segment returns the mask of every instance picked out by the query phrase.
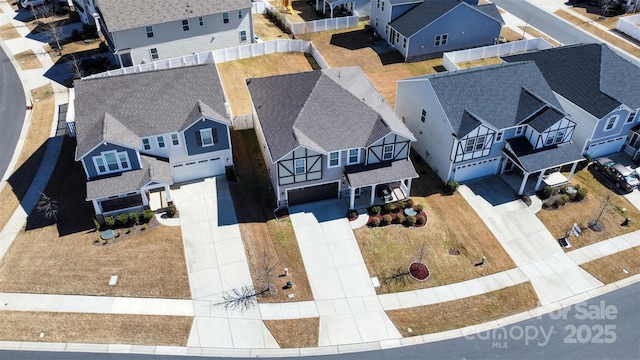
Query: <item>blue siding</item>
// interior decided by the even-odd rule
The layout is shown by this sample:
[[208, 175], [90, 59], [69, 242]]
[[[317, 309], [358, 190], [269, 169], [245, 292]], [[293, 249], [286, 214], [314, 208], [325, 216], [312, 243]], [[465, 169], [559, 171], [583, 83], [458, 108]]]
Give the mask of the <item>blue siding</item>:
[[101, 152], [116, 150], [117, 152], [121, 152], [126, 151], [128, 155], [131, 167], [131, 171], [132, 170], [140, 169], [141, 165], [138, 161], [138, 157], [137, 150], [121, 146], [115, 144], [107, 143], [106, 145], [102, 144], [82, 158], [82, 160], [88, 172], [89, 178], [92, 178], [98, 176], [93, 160], [93, 156], [99, 156]]
[[[467, 6], [462, 5], [457, 7], [427, 27], [415, 34], [409, 39], [407, 60], [416, 60], [429, 54], [483, 46], [492, 45], [499, 36], [501, 28], [501, 24], [497, 21]], [[436, 35], [448, 34], [447, 45], [434, 46]]]
[[[613, 111], [606, 116], [601, 119], [597, 124], [593, 136], [593, 141], [595, 142], [607, 139], [613, 137], [623, 136], [628, 134], [629, 130], [635, 126], [634, 122], [626, 123], [630, 113], [626, 110], [619, 110], [617, 111]], [[605, 128], [609, 120], [612, 116], [619, 116], [618, 120], [613, 129], [605, 132]]]
[[[409, 4], [397, 5], [393, 6], [391, 12], [391, 21], [395, 20], [396, 19], [405, 13], [419, 4], [421, 2], [417, 2], [415, 3]], [[373, 0], [371, 1], [375, 1], [377, 0]]]
[[[228, 149], [230, 148], [228, 136], [227, 126], [218, 122], [207, 119], [203, 120], [205, 121], [199, 120], [184, 131], [184, 136], [187, 152], [189, 156], [210, 152]], [[214, 145], [206, 147], [201, 146], [199, 130], [211, 127], [214, 139]]]

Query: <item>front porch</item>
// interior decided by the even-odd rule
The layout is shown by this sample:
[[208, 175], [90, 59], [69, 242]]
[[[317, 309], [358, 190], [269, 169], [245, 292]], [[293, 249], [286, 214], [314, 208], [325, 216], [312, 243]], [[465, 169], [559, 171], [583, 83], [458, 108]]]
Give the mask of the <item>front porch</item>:
[[[384, 162], [368, 165], [362, 164], [349, 166], [345, 167], [345, 177], [349, 185], [349, 209], [362, 209], [374, 205], [381, 205], [391, 202], [406, 199], [410, 194], [412, 179], [419, 177], [410, 159], [402, 160], [388, 162]], [[383, 186], [388, 190], [384, 197], [377, 194], [378, 186]]]
[[[353, 205], [348, 208], [355, 210], [360, 210], [365, 209], [373, 205], [378, 205], [382, 206], [386, 203], [409, 199], [410, 189], [402, 182], [395, 182], [388, 184], [391, 190], [391, 196], [390, 200], [386, 201], [375, 195], [375, 188], [371, 186], [360, 188], [360, 191], [355, 191], [355, 196]], [[350, 205], [350, 198], [348, 198], [347, 205]], [[372, 201], [372, 196], [373, 198], [373, 204]]]

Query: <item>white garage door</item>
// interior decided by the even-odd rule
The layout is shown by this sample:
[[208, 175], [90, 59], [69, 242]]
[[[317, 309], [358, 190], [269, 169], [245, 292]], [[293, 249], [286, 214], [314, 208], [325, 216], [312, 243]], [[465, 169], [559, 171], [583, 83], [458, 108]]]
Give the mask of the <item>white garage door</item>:
[[496, 174], [498, 173], [500, 162], [500, 157], [476, 162], [459, 166], [455, 168], [454, 179], [459, 182], [461, 182], [485, 176]]
[[590, 145], [586, 153], [593, 158], [620, 152], [625, 143], [626, 136], [622, 136], [624, 137], [620, 137], [606, 141], [595, 143]]
[[193, 161], [182, 163], [172, 165], [172, 172], [174, 183], [178, 183], [193, 180], [225, 174], [224, 162], [218, 157], [215, 158], [205, 159], [197, 161]]

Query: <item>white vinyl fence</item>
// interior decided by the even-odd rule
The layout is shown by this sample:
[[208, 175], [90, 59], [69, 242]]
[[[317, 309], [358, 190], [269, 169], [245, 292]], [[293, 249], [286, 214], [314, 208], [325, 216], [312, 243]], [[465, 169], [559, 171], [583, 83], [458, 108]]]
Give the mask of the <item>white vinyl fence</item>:
[[334, 30], [357, 27], [359, 18], [358, 14], [347, 17], [340, 17], [323, 19], [298, 23], [293, 23], [282, 13], [280, 11], [265, 0], [261, 3], [264, 4], [263, 14], [264, 13], [268, 12], [277, 18], [281, 22], [295, 35], [325, 31], [330, 30]]
[[488, 46], [443, 53], [443, 65], [447, 70], [452, 71], [461, 69], [456, 65], [460, 63], [511, 54], [535, 50], [540, 50], [552, 48], [554, 46], [542, 38], [523, 40]]
[[640, 13], [639, 15], [635, 15], [627, 17], [623, 17], [619, 18], [616, 25], [616, 29], [640, 41]]

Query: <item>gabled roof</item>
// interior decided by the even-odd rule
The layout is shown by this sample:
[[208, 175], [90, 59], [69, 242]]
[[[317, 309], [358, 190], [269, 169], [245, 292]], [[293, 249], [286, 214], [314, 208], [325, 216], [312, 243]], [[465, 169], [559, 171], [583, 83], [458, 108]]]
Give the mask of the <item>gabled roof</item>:
[[411, 79], [400, 80], [399, 84], [406, 81], [429, 81], [457, 137], [461, 138], [474, 128], [472, 120], [480, 121], [493, 127], [497, 130], [513, 127], [518, 125], [540, 108], [539, 103], [547, 104], [556, 109], [562, 109], [555, 95], [536, 66], [534, 62], [522, 62], [518, 63], [487, 66], [452, 72], [423, 76]]
[[524, 122], [539, 132], [542, 132], [547, 129], [551, 126], [566, 116], [559, 111], [553, 108], [549, 107], [544, 107], [543, 109], [537, 112], [531, 117]]
[[398, 179], [409, 179], [419, 177], [412, 163], [409, 159], [397, 161], [386, 161], [373, 164], [362, 164], [345, 166], [345, 174], [349, 183], [352, 188], [375, 185], [395, 181]]
[[578, 44], [502, 57], [506, 62], [529, 61], [534, 61], [553, 90], [558, 94], [600, 119], [623, 103], [633, 109], [640, 108], [640, 68], [615, 53], [604, 44]]
[[390, 133], [395, 133], [414, 141], [414, 137], [377, 91], [359, 67], [330, 69], [251, 79], [247, 83], [272, 159], [276, 161], [300, 145], [323, 153], [351, 148], [365, 148]]
[[79, 159], [101, 142], [112, 142], [139, 149], [141, 137], [177, 132], [182, 130], [203, 116], [228, 124], [224, 94], [216, 66], [213, 64], [178, 68], [75, 81], [75, 118], [77, 138], [77, 155]]
[[203, 16], [242, 9], [251, 8], [251, 0], [190, 0], [186, 1], [166, 0], [101, 0], [96, 4], [100, 11], [107, 27], [110, 32], [140, 27]]
[[572, 142], [549, 146], [538, 149], [535, 149], [526, 138], [521, 136], [507, 140], [508, 145], [503, 151], [527, 172], [530, 173], [579, 161], [585, 159], [581, 152]]
[[496, 21], [504, 24], [495, 4], [488, 4], [480, 6], [475, 5], [471, 5], [462, 0], [427, 0], [416, 6], [390, 23], [388, 25], [407, 38], [415, 34], [448, 12], [459, 6], [467, 6], [480, 12], [481, 13], [490, 17]]

